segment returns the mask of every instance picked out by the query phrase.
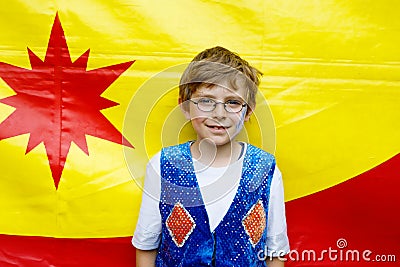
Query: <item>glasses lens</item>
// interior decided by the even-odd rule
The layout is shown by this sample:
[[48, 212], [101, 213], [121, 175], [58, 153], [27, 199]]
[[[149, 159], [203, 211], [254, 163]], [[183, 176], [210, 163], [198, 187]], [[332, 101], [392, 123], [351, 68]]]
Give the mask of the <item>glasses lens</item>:
[[240, 112], [242, 110], [243, 106], [243, 105], [240, 101], [232, 100], [231, 100], [226, 102], [225, 107], [228, 112], [234, 112], [232, 113]]
[[215, 101], [211, 99], [205, 98], [203, 98], [198, 100], [198, 104], [197, 104], [199, 109], [203, 111], [212, 111], [214, 109], [215, 105]]

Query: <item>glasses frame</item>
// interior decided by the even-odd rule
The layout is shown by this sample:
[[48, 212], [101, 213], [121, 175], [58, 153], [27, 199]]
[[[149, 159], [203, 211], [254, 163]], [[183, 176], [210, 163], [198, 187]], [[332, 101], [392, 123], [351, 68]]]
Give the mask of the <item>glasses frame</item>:
[[225, 101], [227, 102], [217, 101], [211, 98], [199, 98], [201, 99], [205, 99], [210, 100], [215, 103], [213, 103], [213, 108], [210, 110], [204, 110], [199, 107], [199, 102], [197, 102], [191, 99], [187, 99], [191, 102], [195, 104], [200, 111], [207, 112], [211, 112], [215, 110], [217, 105], [219, 104], [223, 104], [224, 106], [225, 111], [226, 111], [229, 113], [238, 113], [242, 111], [244, 107], [245, 107], [248, 105], [247, 103], [241, 104], [241, 106], [240, 110], [236, 111], [230, 111], [227, 109], [228, 101], [232, 101], [231, 100]]

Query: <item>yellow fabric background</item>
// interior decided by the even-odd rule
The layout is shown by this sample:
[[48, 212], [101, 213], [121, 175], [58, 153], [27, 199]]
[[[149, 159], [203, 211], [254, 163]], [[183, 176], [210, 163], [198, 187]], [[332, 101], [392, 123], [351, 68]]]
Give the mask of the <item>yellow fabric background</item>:
[[[151, 142], [159, 126], [147, 125], [148, 130], [142, 129], [131, 120], [124, 121], [131, 100], [135, 94], [149, 79], [171, 67], [186, 63], [201, 50], [217, 45], [223, 46], [239, 54], [264, 72], [260, 92], [269, 102], [260, 116], [268, 117], [268, 112], [272, 112], [276, 129], [276, 143], [264, 144], [253, 132], [253, 139], [274, 152], [284, 176], [286, 200], [292, 200], [325, 189], [351, 178], [383, 162], [400, 151], [400, 91], [400, 21], [397, 13], [399, 2], [394, 0], [371, 1], [317, 0], [303, 1], [208, 1], [125, 1], [83, 0], [77, 1], [17, 0], [2, 2], [0, 12], [0, 61], [30, 69], [27, 46], [43, 60], [55, 15], [58, 11], [73, 61], [90, 47], [88, 70], [132, 60], [137, 61], [107, 89], [103, 96], [121, 105], [101, 111], [135, 146], [146, 140], [147, 157], [153, 155], [160, 147], [160, 142]], [[125, 161], [124, 148], [119, 145], [88, 136], [89, 157], [73, 144], [57, 191], [55, 190], [43, 144], [25, 156], [28, 134], [0, 141], [0, 219], [0, 233], [62, 237], [107, 237], [131, 235], [136, 221], [140, 199], [140, 177], [133, 179]], [[160, 112], [171, 112], [177, 103], [172, 90], [162, 101], [169, 104], [160, 106]], [[137, 150], [131, 150], [126, 153], [138, 153], [134, 166], [138, 173], [143, 173], [147, 158], [142, 158], [139, 144]], [[168, 83], [174, 84], [179, 78], [179, 73], [171, 77], [164, 77], [154, 89], [158, 90]], [[11, 96], [13, 92], [1, 79], [0, 84], [0, 98]], [[10, 107], [0, 103], [0, 122], [14, 110]], [[271, 129], [256, 125], [260, 130], [262, 135], [270, 133]], [[162, 121], [153, 115], [151, 122], [159, 125]], [[149, 115], [137, 113], [138, 117]]]

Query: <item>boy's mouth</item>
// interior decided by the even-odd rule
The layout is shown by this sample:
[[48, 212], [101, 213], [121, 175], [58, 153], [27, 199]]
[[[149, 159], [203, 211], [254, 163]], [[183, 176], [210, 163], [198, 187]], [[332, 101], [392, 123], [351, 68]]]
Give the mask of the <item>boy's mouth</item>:
[[222, 130], [228, 128], [224, 126], [214, 125], [207, 125], [208, 128], [211, 128], [217, 130]]

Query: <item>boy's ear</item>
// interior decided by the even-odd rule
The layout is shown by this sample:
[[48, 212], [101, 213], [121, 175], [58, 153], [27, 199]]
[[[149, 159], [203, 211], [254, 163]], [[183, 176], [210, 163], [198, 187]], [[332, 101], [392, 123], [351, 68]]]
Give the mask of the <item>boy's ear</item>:
[[187, 120], [190, 120], [190, 113], [189, 108], [189, 104], [188, 102], [190, 101], [184, 101], [180, 98], [179, 97], [178, 101], [180, 108], [182, 112]]
[[248, 107], [248, 109], [244, 118], [244, 121], [248, 122], [252, 114], [254, 109], [255, 109], [255, 105], [254, 107]]

